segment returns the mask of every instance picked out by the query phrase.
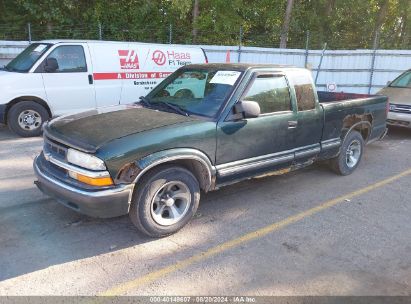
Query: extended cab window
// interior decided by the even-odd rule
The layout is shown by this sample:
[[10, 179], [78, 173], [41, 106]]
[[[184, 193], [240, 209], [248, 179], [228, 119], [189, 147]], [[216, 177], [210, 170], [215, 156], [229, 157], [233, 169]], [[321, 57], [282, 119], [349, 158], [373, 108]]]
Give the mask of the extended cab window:
[[261, 110], [261, 114], [277, 112], [282, 111], [291, 111], [291, 101], [290, 97], [288, 84], [284, 76], [274, 75], [258, 75], [253, 81], [251, 85], [242, 99], [245, 100], [258, 102]]
[[83, 47], [78, 45], [74, 45], [70, 46], [60, 46], [53, 50], [47, 57], [47, 59], [52, 58], [56, 59], [58, 67], [55, 73], [80, 72], [87, 72], [87, 67]]
[[291, 79], [293, 80], [297, 103], [298, 107], [298, 111], [303, 111], [315, 109], [316, 101], [313, 83], [311, 77], [310, 72], [303, 73], [300, 71], [297, 73], [290, 73]]

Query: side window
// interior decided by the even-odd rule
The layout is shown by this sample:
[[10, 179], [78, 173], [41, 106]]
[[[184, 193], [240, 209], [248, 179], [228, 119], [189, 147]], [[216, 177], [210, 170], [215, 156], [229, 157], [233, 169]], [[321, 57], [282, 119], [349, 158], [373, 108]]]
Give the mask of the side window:
[[73, 45], [69, 46], [60, 46], [55, 49], [48, 55], [47, 59], [52, 58], [56, 59], [58, 67], [55, 73], [81, 72], [87, 72], [87, 68], [85, 56], [84, 51], [82, 46], [78, 45]]
[[396, 79], [389, 85], [392, 87], [398, 87], [407, 88], [411, 88], [411, 71], [407, 71], [409, 72], [406, 72]]
[[254, 80], [244, 97], [242, 99], [244, 100], [255, 101], [259, 103], [261, 111], [261, 114], [268, 113], [283, 111], [291, 111], [291, 101], [288, 84], [284, 76], [266, 75], [258, 75]]
[[310, 75], [306, 74], [301, 74], [301, 70], [297, 73], [292, 73], [291, 76], [292, 80], [293, 80], [296, 97], [298, 107], [298, 111], [311, 110], [315, 108], [315, 94], [314, 89]]

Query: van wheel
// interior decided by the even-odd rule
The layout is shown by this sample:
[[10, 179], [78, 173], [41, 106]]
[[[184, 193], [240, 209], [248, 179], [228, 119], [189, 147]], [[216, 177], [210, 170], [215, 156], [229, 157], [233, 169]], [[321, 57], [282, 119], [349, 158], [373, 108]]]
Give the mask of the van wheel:
[[8, 125], [11, 131], [23, 137], [28, 137], [37, 136], [41, 135], [42, 131], [41, 125], [50, 118], [47, 110], [41, 105], [37, 103], [30, 101], [22, 101], [12, 106], [12, 107], [8, 113]]
[[330, 164], [332, 169], [337, 173], [341, 175], [348, 175], [352, 173], [358, 166], [361, 160], [363, 154], [364, 146], [364, 141], [362, 136], [359, 132], [355, 131], [351, 131], [346, 137], [340, 149], [340, 153], [337, 157], [330, 160]]
[[129, 215], [134, 225], [143, 233], [151, 237], [163, 237], [175, 233], [188, 223], [195, 213], [198, 207], [200, 198], [200, 190], [198, 182], [192, 173], [186, 169], [182, 167], [170, 165], [165, 165], [154, 169], [146, 174], [136, 186], [137, 190], [133, 199]]

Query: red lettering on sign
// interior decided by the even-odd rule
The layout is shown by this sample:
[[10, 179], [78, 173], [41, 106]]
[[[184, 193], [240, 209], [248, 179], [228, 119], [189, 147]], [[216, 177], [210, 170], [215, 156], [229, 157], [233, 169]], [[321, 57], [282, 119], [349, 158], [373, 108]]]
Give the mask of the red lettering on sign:
[[191, 59], [191, 54], [189, 53], [179, 52], [171, 51], [167, 51], [168, 60], [169, 59], [174, 59], [178, 60], [187, 59]]
[[123, 72], [121, 73], [94, 73], [93, 76], [94, 80], [117, 80], [124, 79], [153, 79], [164, 78], [170, 75], [172, 73], [170, 72]]

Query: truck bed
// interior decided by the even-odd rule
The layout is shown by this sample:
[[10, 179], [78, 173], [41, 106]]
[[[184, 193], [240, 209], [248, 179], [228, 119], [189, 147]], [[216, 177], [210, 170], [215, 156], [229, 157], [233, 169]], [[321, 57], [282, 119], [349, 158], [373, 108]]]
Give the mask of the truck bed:
[[376, 95], [361, 94], [351, 93], [339, 92], [335, 92], [317, 91], [318, 98], [320, 103], [332, 103], [350, 100], [361, 99], [363, 99], [378, 96]]
[[331, 92], [317, 91], [319, 102], [324, 111], [324, 118], [323, 141], [338, 137], [340, 137], [344, 131], [346, 120], [351, 121], [348, 125], [352, 125], [352, 122], [359, 120], [365, 120], [369, 122], [370, 133], [368, 138], [369, 142], [379, 138], [384, 134], [386, 127], [386, 121], [387, 97], [382, 95], [377, 95], [359, 94], [339, 92]]

